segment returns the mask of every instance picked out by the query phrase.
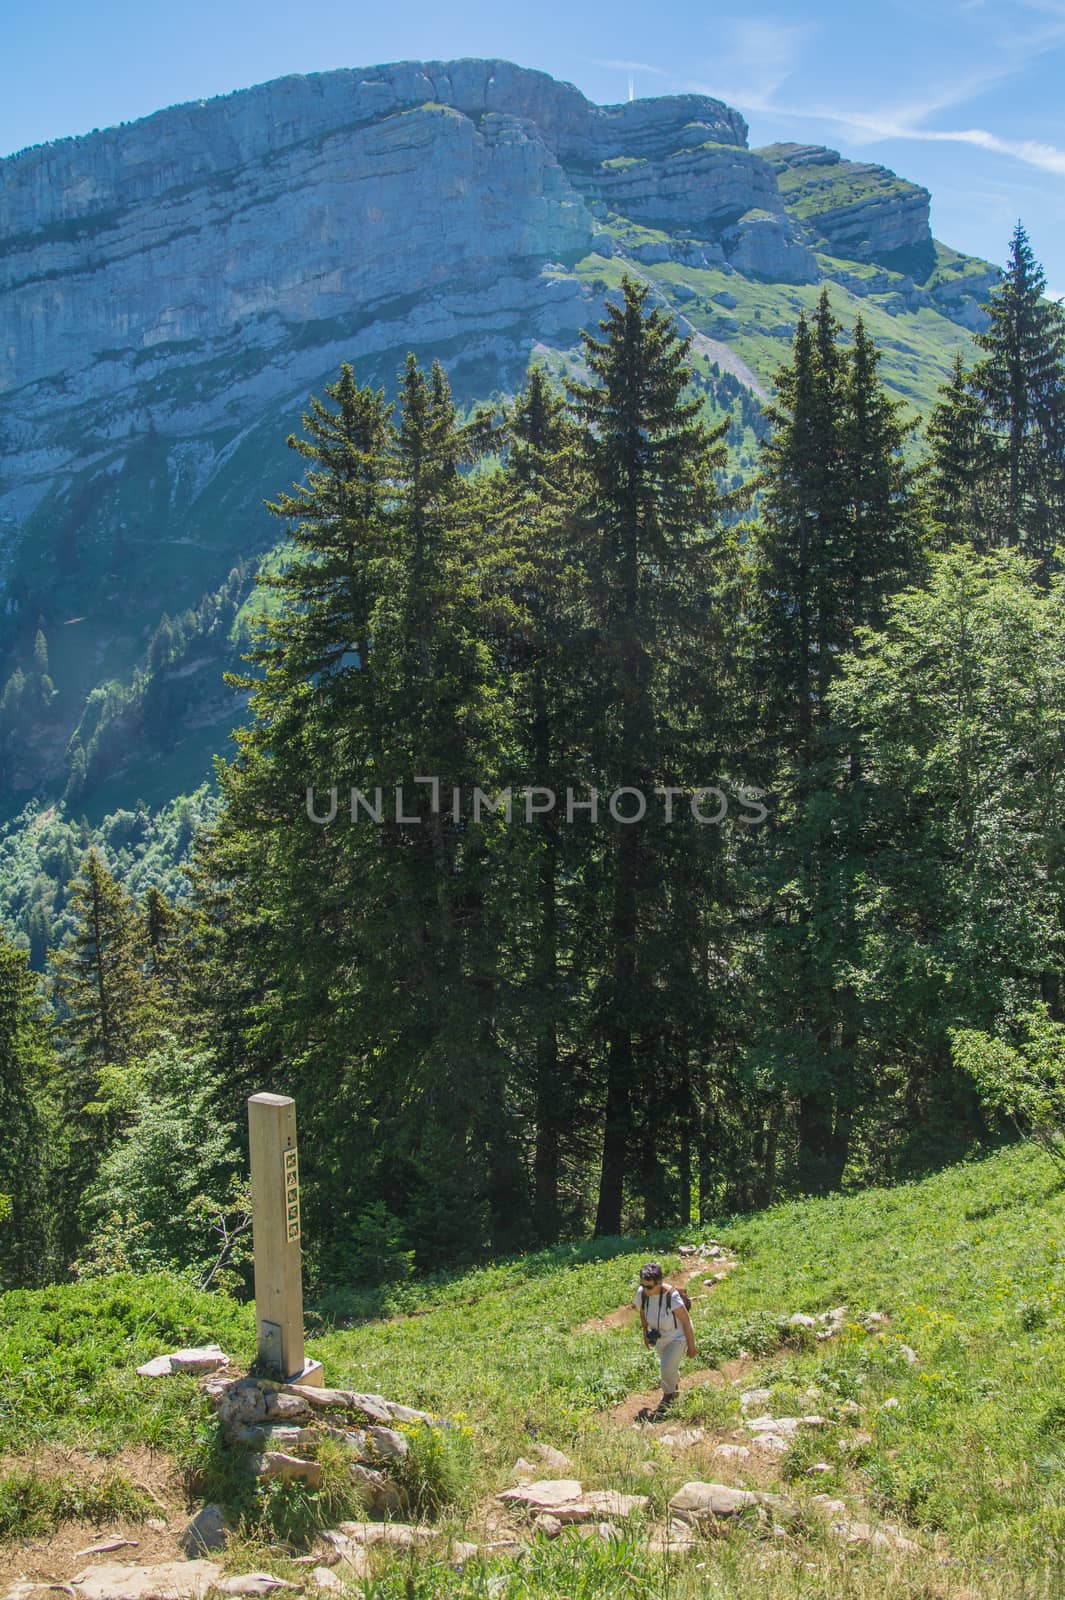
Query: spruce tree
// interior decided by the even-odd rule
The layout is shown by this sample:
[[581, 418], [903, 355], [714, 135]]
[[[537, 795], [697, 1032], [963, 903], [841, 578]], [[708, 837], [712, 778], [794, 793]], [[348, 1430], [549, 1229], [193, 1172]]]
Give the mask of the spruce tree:
[[[493, 481], [489, 513], [496, 530], [498, 579], [492, 586], [506, 604], [493, 635], [493, 646], [512, 687], [515, 783], [548, 789], [563, 797], [577, 770], [575, 731], [580, 696], [582, 631], [578, 602], [578, 553], [571, 512], [579, 480], [574, 431], [562, 394], [554, 389], [543, 366], [534, 366], [504, 420], [504, 465]], [[522, 1035], [531, 1039], [533, 1154], [533, 1228], [539, 1241], [554, 1242], [564, 1221], [561, 1188], [565, 1163], [573, 1160], [582, 1127], [575, 1067], [582, 1042], [572, 976], [586, 901], [580, 887], [581, 854], [574, 831], [547, 811], [536, 814], [530, 859], [513, 863], [521, 884], [530, 934], [518, 983]]]
[[764, 783], [774, 796], [775, 828], [764, 837], [763, 1023], [753, 1058], [796, 1106], [797, 1176], [804, 1190], [822, 1190], [838, 1182], [847, 1158], [854, 1109], [860, 1100], [859, 1009], [847, 972], [855, 937], [853, 888], [861, 870], [856, 757], [830, 713], [830, 690], [860, 628], [879, 626], [892, 593], [921, 571], [923, 536], [915, 484], [902, 456], [908, 427], [879, 384], [876, 353], [859, 320], [849, 349], [825, 292], [811, 326], [799, 320], [791, 364], [778, 373], [772, 432], [763, 445], [762, 514], [755, 534], [752, 609], [756, 626], [759, 717], [765, 741]]
[[145, 955], [140, 921], [130, 898], [114, 878], [99, 852], [92, 847], [83, 859], [70, 899], [76, 926], [65, 944], [51, 954], [59, 1016], [56, 1026], [60, 1057], [57, 1078], [57, 1095], [64, 1133], [60, 1186], [65, 1203], [60, 1207], [62, 1248], [68, 1259], [76, 1243], [75, 1201], [94, 1174], [102, 1154], [117, 1130], [114, 1117], [94, 1112], [102, 1075], [107, 1068], [129, 1066], [155, 1042], [159, 1020], [153, 1013], [144, 973]]
[[724, 465], [726, 424], [710, 430], [700, 418], [701, 401], [689, 396], [691, 342], [680, 337], [670, 316], [647, 305], [649, 288], [625, 277], [620, 303], [609, 303], [600, 338], [581, 335], [593, 382], [568, 384], [588, 486], [577, 510], [583, 549], [585, 603], [594, 633], [585, 730], [590, 752], [589, 773], [604, 797], [625, 786], [645, 796], [649, 811], [640, 821], [604, 823], [602, 941], [597, 999], [597, 1028], [604, 1055], [603, 1143], [595, 1226], [598, 1235], [621, 1232], [626, 1180], [634, 1172], [633, 1145], [638, 1129], [650, 1139], [658, 1099], [676, 1062], [661, 1027], [675, 961], [665, 931], [668, 924], [667, 865], [710, 847], [688, 828], [668, 826], [655, 812], [655, 787], [692, 781], [686, 734], [691, 719], [709, 706], [715, 654], [714, 566], [728, 543], [719, 526], [722, 502], [715, 475]]
[[949, 381], [943, 388], [926, 426], [929, 451], [928, 506], [931, 539], [938, 550], [956, 542], [965, 542], [978, 551], [987, 551], [993, 543], [992, 520], [987, 503], [991, 463], [990, 442], [983, 424], [983, 407], [959, 352], [956, 356]]
[[38, 981], [29, 969], [25, 953], [0, 937], [0, 1186], [10, 1202], [10, 1213], [0, 1223], [0, 1287], [44, 1284], [55, 1276], [53, 1195], [49, 1184], [55, 1141], [51, 1100], [51, 1060]]
[[990, 326], [975, 339], [985, 354], [972, 370], [972, 387], [983, 406], [991, 443], [990, 460], [994, 486], [995, 541], [1035, 559], [1044, 582], [1052, 563], [1054, 543], [1063, 536], [1060, 453], [1065, 427], [1065, 311], [1045, 297], [1046, 276], [1036, 259], [1023, 226], [1018, 222], [1010, 243], [1009, 260], [1003, 279], [992, 291], [989, 302]]

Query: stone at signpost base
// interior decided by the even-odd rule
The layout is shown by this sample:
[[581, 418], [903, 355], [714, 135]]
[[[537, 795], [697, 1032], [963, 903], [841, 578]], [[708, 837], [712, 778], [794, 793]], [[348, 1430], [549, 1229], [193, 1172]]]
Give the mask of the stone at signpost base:
[[403, 1436], [390, 1428], [378, 1425], [370, 1428], [369, 1439], [375, 1453], [388, 1461], [402, 1459], [408, 1454], [408, 1442]]
[[404, 1507], [404, 1498], [398, 1485], [383, 1473], [353, 1461], [348, 1469], [354, 1484], [367, 1508], [377, 1512], [390, 1514], [402, 1511]]
[[148, 1567], [111, 1563], [90, 1565], [71, 1580], [71, 1587], [78, 1600], [201, 1600], [212, 1587], [217, 1588], [223, 1577], [222, 1570], [217, 1563], [205, 1560], [179, 1561]]
[[320, 1487], [322, 1480], [322, 1469], [319, 1463], [288, 1455], [279, 1451], [271, 1451], [250, 1455], [246, 1459], [247, 1469], [256, 1476], [268, 1481], [302, 1481], [312, 1488]]
[[363, 1394], [344, 1390], [289, 1384], [277, 1397], [279, 1401], [288, 1398], [296, 1400], [310, 1411], [329, 1411], [358, 1412], [368, 1422], [386, 1425], [394, 1419], [393, 1411], [382, 1396]]
[[224, 1548], [228, 1537], [228, 1529], [224, 1509], [216, 1503], [209, 1503], [201, 1508], [189, 1521], [179, 1536], [179, 1545], [188, 1557], [195, 1557]]

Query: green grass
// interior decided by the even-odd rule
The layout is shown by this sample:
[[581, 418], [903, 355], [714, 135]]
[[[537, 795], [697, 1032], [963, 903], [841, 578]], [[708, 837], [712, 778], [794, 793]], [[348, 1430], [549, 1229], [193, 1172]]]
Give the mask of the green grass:
[[[994, 1596], [998, 1600], [1059, 1595], [1065, 1578], [1065, 1191], [1043, 1156], [1022, 1146], [896, 1188], [783, 1204], [750, 1216], [721, 1218], [687, 1237], [719, 1237], [738, 1252], [738, 1269], [711, 1292], [695, 1284], [700, 1363], [752, 1352], [750, 1382], [771, 1388], [770, 1410], [778, 1416], [813, 1407], [833, 1425], [798, 1439], [772, 1470], [799, 1512], [779, 1536], [751, 1526], [700, 1547], [698, 1561], [675, 1559], [668, 1576], [639, 1542], [538, 1544], [522, 1560], [456, 1570], [443, 1559], [384, 1565], [365, 1596], [708, 1595], [750, 1600], [755, 1596]], [[632, 1328], [579, 1333], [578, 1325], [630, 1300], [640, 1261], [681, 1241], [660, 1236], [562, 1247], [406, 1289], [406, 1314], [366, 1321], [375, 1306], [363, 1296], [320, 1307], [309, 1346], [333, 1384], [377, 1391], [452, 1419], [458, 1449], [441, 1461], [429, 1441], [410, 1466], [417, 1503], [448, 1534], [460, 1536], [479, 1503], [512, 1483], [511, 1464], [540, 1440], [567, 1451], [583, 1484], [649, 1493], [656, 1512], [685, 1478], [728, 1475], [659, 1448], [638, 1430], [613, 1426], [606, 1413], [626, 1395], [653, 1387], [654, 1365]], [[165, 1446], [192, 1472], [200, 1490], [240, 1497], [193, 1379], [153, 1383], [130, 1376], [135, 1364], [162, 1349], [215, 1337], [240, 1360], [252, 1352], [251, 1310], [167, 1280], [124, 1278], [0, 1296], [0, 1445], [11, 1473], [41, 1442], [60, 1442], [107, 1455], [134, 1441]], [[896, 1520], [923, 1547], [919, 1557], [841, 1548], [806, 1505], [810, 1488], [840, 1495], [858, 1517]], [[285, 1531], [298, 1540], [345, 1508], [339, 1479], [322, 1501], [299, 1490], [271, 1491], [271, 1505], [244, 1496], [251, 1562], [261, 1538]], [[47, 1491], [18, 1478], [0, 1485], [0, 1518], [9, 1526], [37, 1526], [64, 1514], [70, 1485]], [[703, 1387], [684, 1393], [678, 1420], [727, 1433], [739, 1420], [738, 1389]], [[842, 1304], [854, 1314], [840, 1337], [821, 1343], [787, 1318]], [[889, 1315], [887, 1328], [866, 1333], [853, 1316], [873, 1309]], [[811, 1480], [805, 1468], [826, 1461], [831, 1473]], [[329, 1328], [324, 1316], [363, 1319]]]

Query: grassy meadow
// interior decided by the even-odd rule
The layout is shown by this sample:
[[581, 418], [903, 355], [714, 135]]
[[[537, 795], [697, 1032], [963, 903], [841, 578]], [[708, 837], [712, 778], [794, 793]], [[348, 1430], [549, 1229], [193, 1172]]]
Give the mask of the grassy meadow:
[[[450, 1420], [442, 1434], [412, 1426], [406, 1487], [442, 1536], [433, 1554], [375, 1555], [375, 1575], [350, 1582], [349, 1593], [367, 1597], [665, 1596], [773, 1600], [779, 1597], [1049, 1597], [1065, 1593], [1065, 1189], [1042, 1154], [1019, 1146], [896, 1188], [783, 1204], [757, 1214], [723, 1218], [685, 1235], [567, 1245], [455, 1277], [308, 1308], [309, 1352], [324, 1361], [328, 1383], [383, 1394]], [[249, 1487], [220, 1450], [211, 1414], [193, 1379], [139, 1380], [134, 1366], [162, 1350], [216, 1338], [241, 1366], [254, 1354], [252, 1309], [167, 1279], [123, 1276], [0, 1297], [0, 1568], [17, 1576], [24, 1545], [75, 1519], [103, 1527], [157, 1514], [134, 1465], [147, 1452], [167, 1464], [188, 1503], [223, 1496], [243, 1521], [225, 1559], [231, 1568], [266, 1570], [306, 1583], [307, 1566], [293, 1563], [320, 1527], [359, 1514], [338, 1460], [325, 1462], [325, 1487]], [[520, 1553], [456, 1561], [448, 1541], [464, 1537], [487, 1544], [506, 1536], [495, 1494], [516, 1482], [512, 1464], [542, 1442], [566, 1452], [584, 1486], [648, 1494], [648, 1520], [660, 1521], [670, 1494], [691, 1478], [774, 1489], [790, 1499], [790, 1514], [761, 1523], [741, 1518], [685, 1555], [654, 1556], [638, 1519], [616, 1540], [534, 1537]], [[704, 1438], [680, 1450], [613, 1413], [631, 1394], [653, 1390], [657, 1367], [632, 1326], [581, 1328], [632, 1300], [639, 1262], [655, 1251], [674, 1269], [684, 1240], [718, 1239], [738, 1260], [726, 1280], [708, 1288], [702, 1270], [690, 1282], [699, 1349], [670, 1428], [703, 1428]], [[784, 1456], [711, 1463], [714, 1442], [739, 1439], [741, 1392], [765, 1386], [773, 1415], [820, 1413], [830, 1425], [800, 1431]], [[841, 1541], [810, 1502], [814, 1492], [844, 1500], [852, 1518], [893, 1523], [922, 1548], [904, 1553]], [[788, 1318], [846, 1304], [843, 1333], [823, 1342]], [[691, 1384], [694, 1369], [730, 1364], [724, 1381]], [[868, 1333], [856, 1318], [874, 1310], [888, 1321]]]

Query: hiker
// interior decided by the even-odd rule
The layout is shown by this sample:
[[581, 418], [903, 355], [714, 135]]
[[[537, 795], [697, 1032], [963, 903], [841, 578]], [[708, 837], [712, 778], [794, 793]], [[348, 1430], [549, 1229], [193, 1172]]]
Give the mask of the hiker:
[[657, 1350], [660, 1364], [662, 1396], [661, 1407], [665, 1407], [674, 1400], [679, 1390], [680, 1363], [685, 1350], [690, 1358], [696, 1355], [695, 1337], [685, 1297], [679, 1291], [663, 1281], [663, 1269], [657, 1261], [645, 1263], [640, 1272], [640, 1289], [637, 1300], [646, 1346]]

